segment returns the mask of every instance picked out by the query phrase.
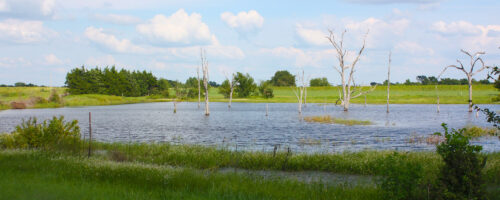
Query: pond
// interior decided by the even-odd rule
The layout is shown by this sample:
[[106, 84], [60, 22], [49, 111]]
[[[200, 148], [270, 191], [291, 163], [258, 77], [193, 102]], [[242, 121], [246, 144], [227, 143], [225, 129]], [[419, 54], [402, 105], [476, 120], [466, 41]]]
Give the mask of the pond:
[[[46, 119], [56, 116], [63, 115], [68, 120], [78, 119], [83, 134], [88, 134], [88, 112], [92, 113], [93, 138], [99, 141], [110, 142], [167, 142], [181, 144], [215, 145], [240, 150], [257, 150], [272, 151], [275, 145], [282, 149], [290, 147], [294, 152], [332, 152], [368, 150], [389, 150], [418, 151], [435, 149], [434, 144], [427, 144], [424, 138], [435, 132], [442, 132], [441, 123], [446, 123], [452, 128], [459, 128], [469, 125], [492, 126], [486, 122], [484, 114], [467, 113], [467, 105], [440, 105], [440, 113], [436, 113], [436, 105], [390, 105], [391, 112], [387, 114], [385, 105], [366, 105], [353, 104], [349, 112], [344, 112], [340, 106], [317, 104], [308, 104], [303, 109], [303, 116], [322, 115], [330, 114], [334, 117], [373, 121], [373, 125], [361, 126], [309, 123], [302, 120], [297, 111], [297, 103], [269, 103], [269, 116], [266, 116], [266, 103], [233, 103], [231, 111], [227, 108], [227, 103], [210, 103], [211, 116], [204, 116], [203, 103], [199, 110], [196, 102], [185, 102], [178, 104], [177, 114], [173, 114], [173, 103], [162, 103], [132, 104], [124, 105], [98, 106], [45, 109], [6, 110], [0, 112], [0, 132], [11, 132], [22, 120], [31, 117]], [[473, 143], [482, 145], [485, 152], [500, 151], [500, 141], [498, 137], [482, 137], [473, 141]], [[500, 110], [500, 105], [480, 105], [495, 111]]]

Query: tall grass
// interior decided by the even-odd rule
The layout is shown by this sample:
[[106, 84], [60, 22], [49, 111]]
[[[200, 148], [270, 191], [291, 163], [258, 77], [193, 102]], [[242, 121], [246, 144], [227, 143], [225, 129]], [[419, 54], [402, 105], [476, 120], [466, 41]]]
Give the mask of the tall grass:
[[[167, 199], [176, 198], [215, 199], [381, 199], [380, 193], [375, 187], [359, 186], [326, 185], [319, 183], [307, 184], [291, 180], [269, 179], [234, 173], [220, 173], [209, 171], [184, 168], [174, 168], [136, 163], [124, 163], [108, 162], [95, 158], [87, 159], [59, 156], [53, 156], [31, 151], [5, 151], [0, 153], [0, 178], [0, 186], [4, 186], [0, 192], [0, 199], [6, 199], [20, 197], [27, 199], [31, 197], [41, 198], [37, 195], [53, 198], [62, 194], [65, 199], [72, 197], [79, 199], [103, 199], [124, 197], [119, 193], [132, 194], [127, 199], [133, 198], [138, 199]], [[111, 190], [109, 193], [104, 193], [100, 187]], [[52, 189], [54, 186], [66, 190], [60, 191]], [[80, 197], [71, 193], [79, 194], [87, 193]], [[50, 194], [42, 190], [48, 190], [55, 193]], [[32, 194], [41, 190], [42, 194]], [[48, 182], [48, 186], [39, 182]], [[15, 178], [15, 182], [7, 182]], [[22, 183], [28, 183], [23, 187]]]

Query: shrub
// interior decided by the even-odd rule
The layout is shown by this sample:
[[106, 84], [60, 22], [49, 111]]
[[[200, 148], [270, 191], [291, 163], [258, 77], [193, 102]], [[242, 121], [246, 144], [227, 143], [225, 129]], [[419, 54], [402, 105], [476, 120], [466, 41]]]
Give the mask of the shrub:
[[48, 101], [53, 103], [60, 104], [62, 103], [62, 99], [59, 94], [58, 94], [56, 89], [54, 89], [56, 88], [52, 89], [52, 91], [49, 97]]
[[262, 96], [263, 97], [267, 99], [268, 98], [272, 98], [274, 97], [273, 90], [271, 87], [271, 83], [268, 81], [262, 81], [259, 86], [258, 89], [260, 93]]
[[76, 120], [69, 122], [64, 121], [64, 117], [62, 116], [58, 118], [54, 117], [49, 121], [46, 120], [39, 124], [36, 118], [31, 118], [16, 127], [14, 131], [10, 134], [2, 134], [0, 137], [0, 146], [4, 148], [33, 148], [47, 150], [67, 149], [72, 150], [78, 150], [80, 143], [80, 127], [77, 125], [78, 121]]
[[383, 192], [385, 199], [423, 199], [426, 193], [422, 183], [423, 171], [422, 164], [415, 162], [411, 162], [406, 154], [400, 154], [395, 151], [393, 155], [388, 156], [384, 164], [383, 178], [379, 186]]
[[446, 140], [437, 146], [437, 153], [442, 157], [444, 164], [440, 169], [437, 188], [436, 199], [484, 199], [483, 178], [482, 180], [481, 172], [486, 163], [486, 158], [479, 154], [482, 149], [482, 146], [470, 145], [468, 136], [464, 135], [465, 129], [456, 130], [452, 128], [450, 133], [445, 123], [441, 124], [444, 128]]

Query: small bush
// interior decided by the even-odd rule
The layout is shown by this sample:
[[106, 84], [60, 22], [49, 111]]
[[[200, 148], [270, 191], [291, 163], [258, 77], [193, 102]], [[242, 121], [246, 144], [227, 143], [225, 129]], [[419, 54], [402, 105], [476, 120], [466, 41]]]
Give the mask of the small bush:
[[470, 145], [469, 141], [469, 137], [464, 134], [466, 130], [462, 129], [457, 130], [453, 129], [449, 133], [447, 126], [443, 123], [442, 125], [444, 129], [446, 141], [437, 146], [437, 153], [442, 157], [444, 164], [440, 169], [440, 173], [438, 179], [438, 184], [437, 188], [436, 199], [484, 199], [485, 197], [482, 175], [481, 172], [486, 163], [486, 158], [478, 153], [482, 150], [482, 146]]
[[77, 125], [78, 121], [74, 120], [70, 122], [65, 122], [63, 116], [58, 118], [54, 117], [49, 121], [46, 120], [39, 124], [36, 118], [31, 118], [16, 127], [15, 131], [10, 134], [4, 134], [0, 135], [0, 147], [7, 148], [33, 148], [47, 150], [55, 150], [59, 149], [74, 150], [78, 150], [80, 143], [80, 127]]
[[413, 199], [423, 199], [426, 193], [422, 186], [423, 169], [421, 164], [416, 162], [411, 162], [406, 154], [400, 154], [394, 151], [394, 154], [390, 155], [384, 163], [384, 169], [382, 181], [379, 185], [386, 199], [397, 199], [395, 200], [404, 199], [408, 200]]
[[51, 93], [48, 100], [49, 100], [49, 102], [60, 104], [62, 104], [62, 99], [59, 94], [58, 94], [56, 89], [54, 88]]

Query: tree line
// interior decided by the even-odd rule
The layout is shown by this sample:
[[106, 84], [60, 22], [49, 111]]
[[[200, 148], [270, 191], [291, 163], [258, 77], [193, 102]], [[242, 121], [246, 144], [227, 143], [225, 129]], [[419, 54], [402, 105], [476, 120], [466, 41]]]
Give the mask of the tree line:
[[169, 81], [161, 78], [159, 79], [154, 76], [151, 72], [141, 71], [131, 71], [124, 69], [118, 70], [113, 66], [102, 69], [97, 67], [92, 69], [88, 69], [83, 66], [80, 68], [75, 68], [67, 73], [65, 83], [68, 88], [68, 92], [71, 94], [102, 94], [135, 97], [137, 96], [156, 95], [168, 96]]

